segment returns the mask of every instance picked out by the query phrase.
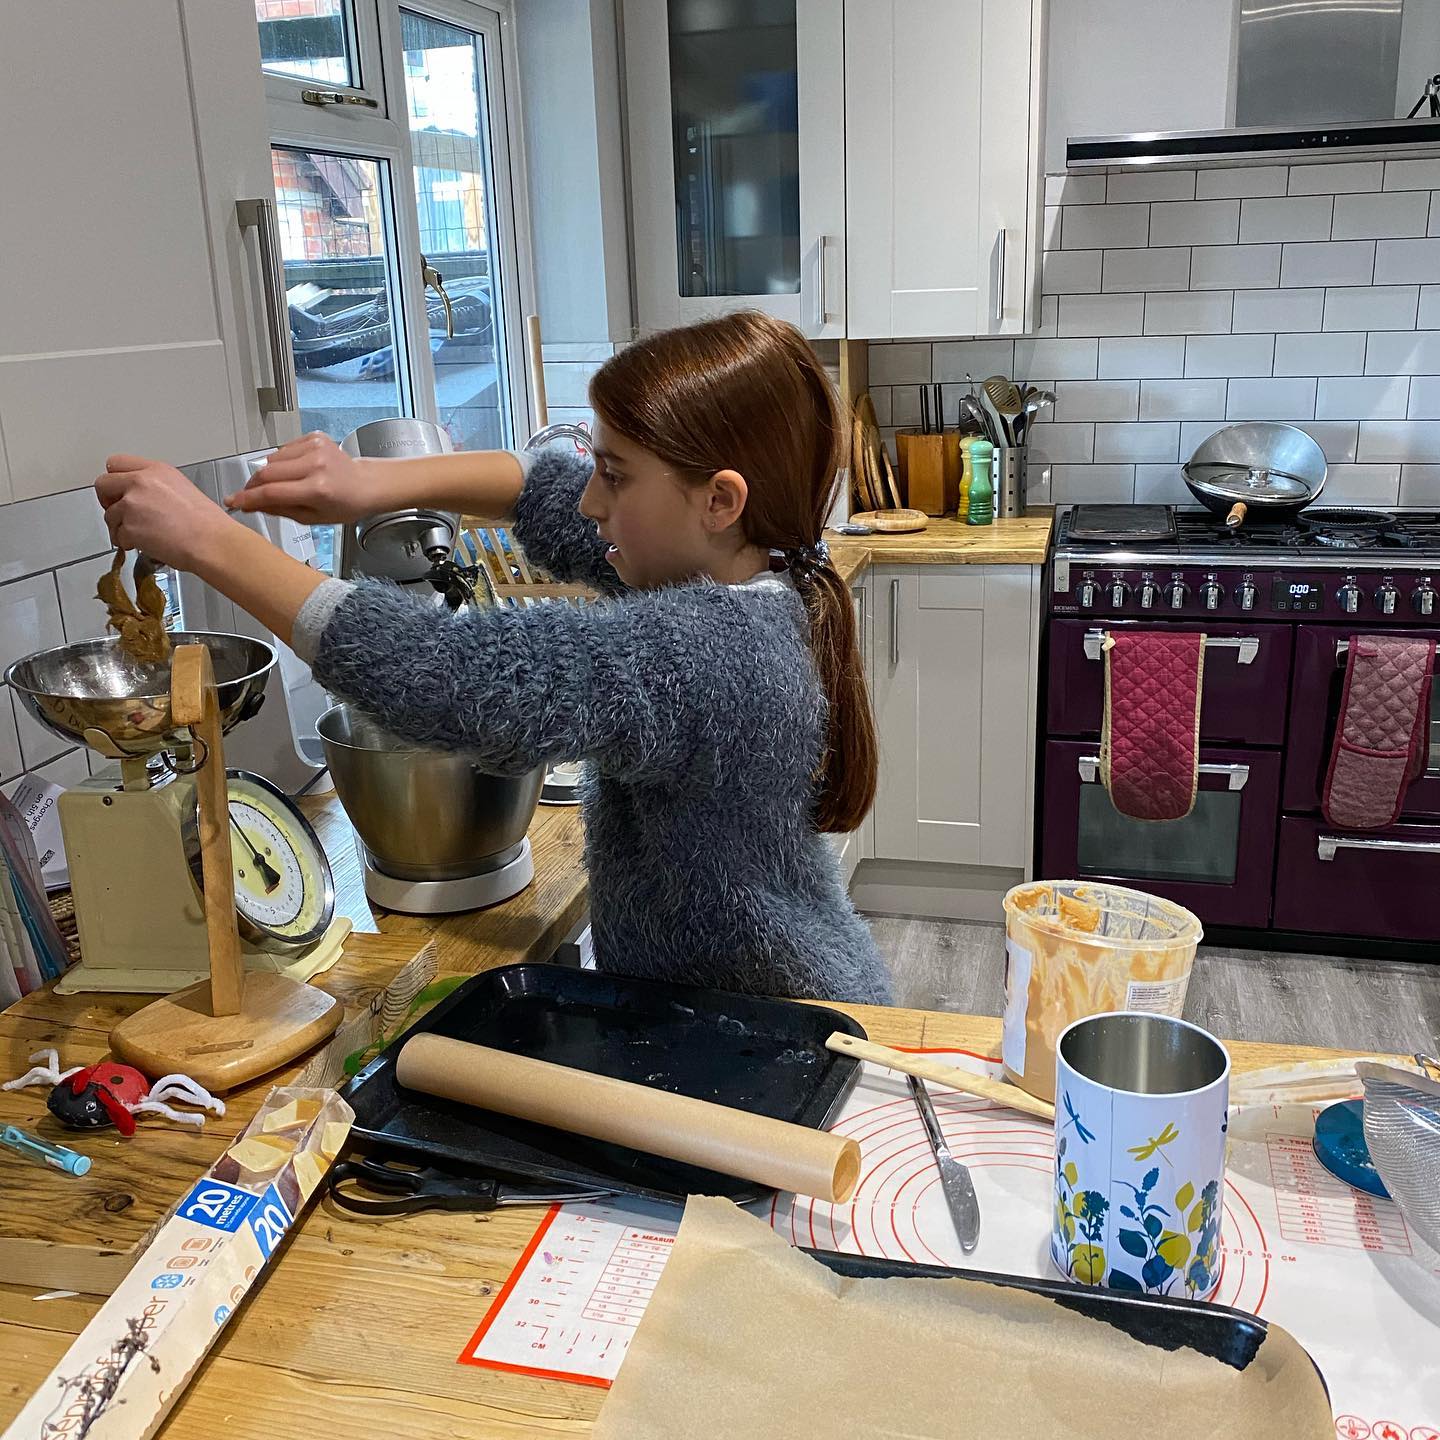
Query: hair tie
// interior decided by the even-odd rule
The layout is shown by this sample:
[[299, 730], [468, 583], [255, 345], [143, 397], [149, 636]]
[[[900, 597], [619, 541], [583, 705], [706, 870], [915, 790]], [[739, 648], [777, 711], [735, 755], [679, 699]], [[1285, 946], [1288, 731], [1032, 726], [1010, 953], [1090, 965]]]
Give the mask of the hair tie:
[[783, 554], [787, 566], [797, 578], [810, 578], [817, 572], [830, 564], [830, 548], [823, 538], [813, 544], [784, 549]]

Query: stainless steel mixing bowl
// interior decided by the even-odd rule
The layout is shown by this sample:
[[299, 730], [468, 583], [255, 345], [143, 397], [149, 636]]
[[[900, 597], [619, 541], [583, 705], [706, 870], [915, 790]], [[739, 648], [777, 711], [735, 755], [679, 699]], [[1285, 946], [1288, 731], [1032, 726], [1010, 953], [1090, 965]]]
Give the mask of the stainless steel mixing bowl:
[[464, 752], [422, 748], [396, 737], [350, 705], [339, 704], [326, 711], [316, 723], [339, 799], [377, 868], [392, 876], [415, 881], [461, 879], [501, 867], [516, 855], [536, 809], [544, 776], [543, 766], [519, 776], [488, 775]]
[[[140, 664], [120, 649], [118, 637], [84, 641], [38, 652], [13, 663], [3, 677], [34, 718], [64, 740], [91, 746], [106, 755], [146, 756], [171, 747], [175, 728], [170, 713], [170, 663]], [[203, 643], [209, 648], [217, 682], [222, 729], [227, 731], [258, 709], [276, 654], [272, 647], [257, 639], [225, 633], [171, 632], [172, 645]]]

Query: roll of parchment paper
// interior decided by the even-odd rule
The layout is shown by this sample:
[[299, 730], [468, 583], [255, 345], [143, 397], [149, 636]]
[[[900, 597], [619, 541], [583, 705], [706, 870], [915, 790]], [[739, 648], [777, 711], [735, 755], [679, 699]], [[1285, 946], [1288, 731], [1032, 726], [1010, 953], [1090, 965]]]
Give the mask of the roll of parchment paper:
[[410, 1089], [749, 1180], [762, 1185], [839, 1203], [850, 1199], [859, 1178], [861, 1150], [853, 1139], [632, 1083], [444, 1037], [420, 1033], [404, 1043], [395, 1065], [398, 1082]]

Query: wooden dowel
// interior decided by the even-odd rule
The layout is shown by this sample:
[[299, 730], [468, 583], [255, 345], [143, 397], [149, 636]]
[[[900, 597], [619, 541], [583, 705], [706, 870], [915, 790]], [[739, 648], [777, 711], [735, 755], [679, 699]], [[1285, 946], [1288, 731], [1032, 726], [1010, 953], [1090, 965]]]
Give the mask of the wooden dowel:
[[540, 317], [531, 313], [526, 320], [527, 357], [531, 384], [535, 400], [537, 429], [543, 429], [549, 424], [547, 399], [544, 373]]

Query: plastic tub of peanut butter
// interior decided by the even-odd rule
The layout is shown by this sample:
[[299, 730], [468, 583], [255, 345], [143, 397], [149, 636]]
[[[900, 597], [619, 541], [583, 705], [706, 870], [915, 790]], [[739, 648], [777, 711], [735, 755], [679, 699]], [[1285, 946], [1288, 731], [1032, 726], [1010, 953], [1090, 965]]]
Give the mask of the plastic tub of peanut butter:
[[1053, 1101], [1056, 1071], [1055, 1046], [1062, 1031], [1074, 1021], [1101, 1013], [1138, 1010], [1180, 1018], [1202, 926], [1195, 915], [1178, 904], [1137, 890], [1086, 881], [1036, 881], [1013, 888], [1004, 898], [1007, 933], [1002, 1057], [1007, 1077], [1035, 1096]]

